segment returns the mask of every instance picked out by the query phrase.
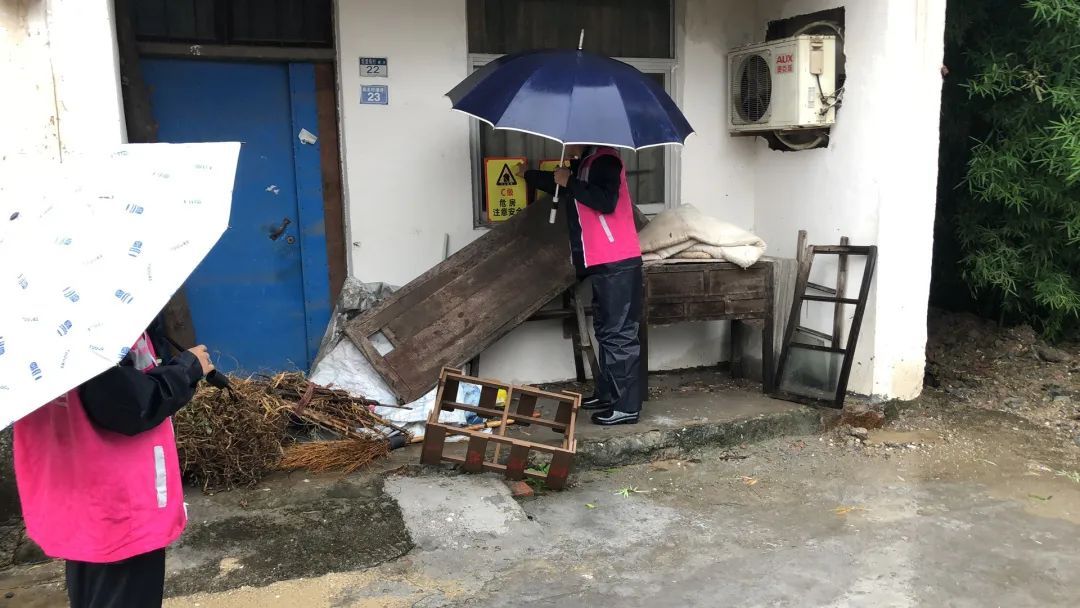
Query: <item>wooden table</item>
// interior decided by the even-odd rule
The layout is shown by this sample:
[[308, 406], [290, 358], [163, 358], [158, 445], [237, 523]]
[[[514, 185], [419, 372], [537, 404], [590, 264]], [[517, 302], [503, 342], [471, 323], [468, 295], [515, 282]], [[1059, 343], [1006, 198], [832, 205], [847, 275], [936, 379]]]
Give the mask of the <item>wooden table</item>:
[[641, 325], [642, 361], [641, 371], [644, 394], [648, 396], [648, 335], [650, 326], [684, 322], [728, 320], [732, 321], [731, 341], [732, 375], [741, 375], [741, 354], [737, 344], [742, 324], [755, 322], [763, 328], [762, 347], [763, 390], [767, 393], [772, 392], [774, 379], [774, 352], [773, 337], [774, 329], [773, 264], [768, 260], [763, 260], [746, 269], [727, 262], [696, 262], [651, 264], [645, 265], [643, 316]]

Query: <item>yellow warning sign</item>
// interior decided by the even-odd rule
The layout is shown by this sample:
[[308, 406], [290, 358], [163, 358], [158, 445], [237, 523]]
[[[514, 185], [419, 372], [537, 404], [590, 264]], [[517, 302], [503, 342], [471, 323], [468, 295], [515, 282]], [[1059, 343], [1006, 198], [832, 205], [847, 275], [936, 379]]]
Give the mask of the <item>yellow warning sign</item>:
[[556, 159], [541, 160], [539, 164], [539, 169], [542, 171], [554, 171], [559, 165], [560, 160]]
[[486, 157], [484, 161], [485, 185], [485, 198], [488, 220], [494, 222], [505, 221], [524, 210], [527, 203], [527, 190], [525, 180], [517, 175], [519, 171], [523, 174], [527, 159], [522, 157], [511, 158], [497, 157]]

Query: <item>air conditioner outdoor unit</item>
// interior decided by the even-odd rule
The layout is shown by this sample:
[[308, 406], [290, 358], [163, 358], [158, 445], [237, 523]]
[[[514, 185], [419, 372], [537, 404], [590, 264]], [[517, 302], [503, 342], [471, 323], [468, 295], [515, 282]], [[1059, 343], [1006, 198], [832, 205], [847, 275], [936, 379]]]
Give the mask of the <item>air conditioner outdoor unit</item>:
[[791, 38], [771, 41], [733, 49], [729, 53], [730, 96], [729, 101], [729, 130], [734, 133], [744, 133], [827, 128], [835, 123], [838, 96], [836, 89], [836, 40], [834, 36], [816, 35], [802, 35]]

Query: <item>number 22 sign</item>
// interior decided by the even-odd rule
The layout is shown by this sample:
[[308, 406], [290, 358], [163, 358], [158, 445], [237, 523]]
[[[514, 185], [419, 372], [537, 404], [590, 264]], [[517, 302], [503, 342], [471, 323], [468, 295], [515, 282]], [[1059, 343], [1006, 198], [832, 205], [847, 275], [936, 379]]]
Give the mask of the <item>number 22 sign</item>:
[[360, 95], [360, 104], [388, 105], [388, 86], [382, 85], [362, 85]]
[[360, 77], [388, 77], [388, 59], [384, 57], [359, 57]]

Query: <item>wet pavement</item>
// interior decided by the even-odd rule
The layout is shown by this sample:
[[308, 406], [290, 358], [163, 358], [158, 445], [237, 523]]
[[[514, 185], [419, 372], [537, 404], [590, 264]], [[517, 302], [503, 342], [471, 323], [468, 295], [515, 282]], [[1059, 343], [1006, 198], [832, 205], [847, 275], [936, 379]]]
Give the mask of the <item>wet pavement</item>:
[[[170, 556], [169, 607], [476, 606], [874, 606], [1076, 606], [1080, 597], [1080, 550], [1080, 448], [1047, 440], [1045, 430], [1014, 416], [964, 408], [915, 407], [864, 442], [840, 433], [794, 435], [745, 445], [704, 447], [652, 463], [579, 472], [571, 489], [517, 502], [496, 476], [448, 475], [443, 469], [408, 469], [385, 478], [281, 478], [256, 491], [192, 500], [193, 527]], [[8, 572], [0, 586], [17, 594], [2, 606], [50, 606], [48, 567], [31, 580], [29, 571]], [[244, 512], [261, 524], [237, 526]]]

